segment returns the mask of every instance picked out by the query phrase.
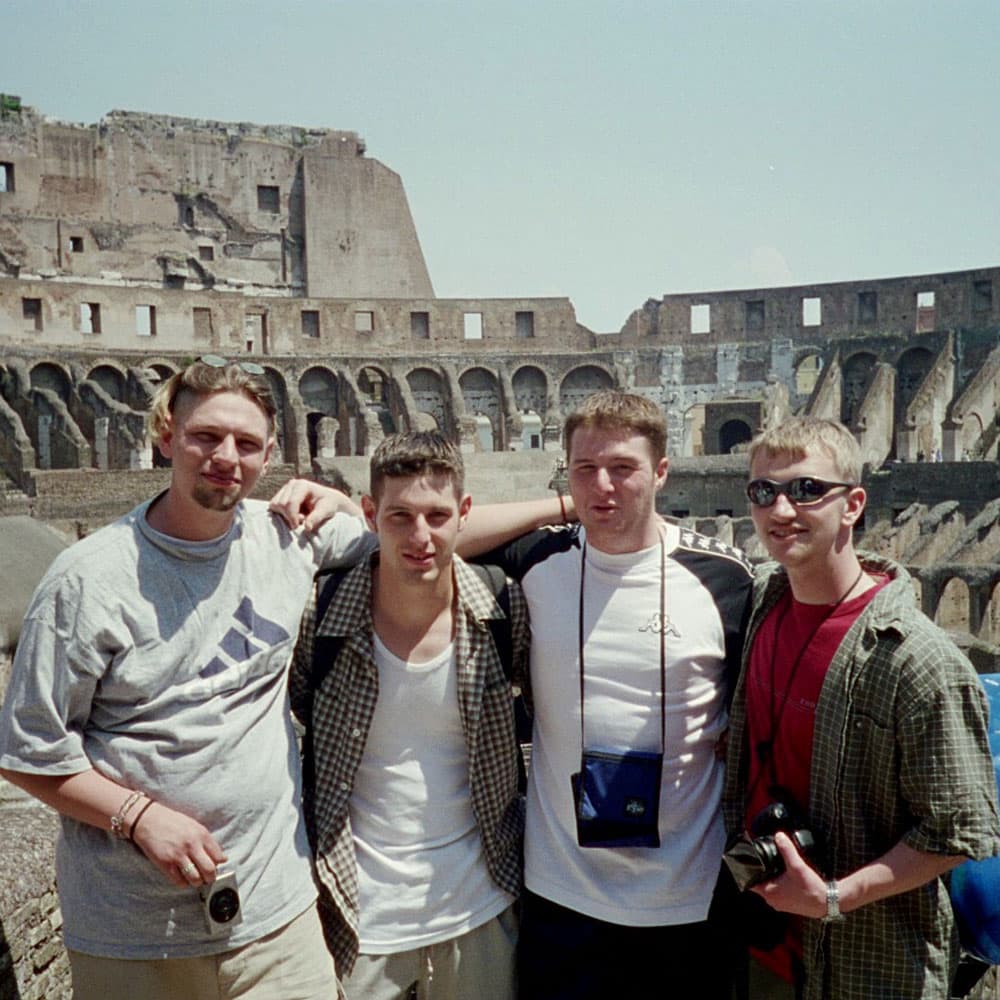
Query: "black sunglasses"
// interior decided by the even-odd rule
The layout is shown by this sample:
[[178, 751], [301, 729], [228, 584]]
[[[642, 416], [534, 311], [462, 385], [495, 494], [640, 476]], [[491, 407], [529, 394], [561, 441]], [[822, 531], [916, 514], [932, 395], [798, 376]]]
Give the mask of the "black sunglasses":
[[807, 506], [819, 502], [833, 490], [838, 488], [851, 489], [855, 484], [839, 482], [832, 482], [808, 476], [801, 476], [782, 483], [767, 479], [756, 479], [749, 482], [746, 488], [746, 494], [752, 504], [762, 507], [772, 506], [780, 495], [785, 495], [789, 501], [797, 506]]
[[259, 376], [264, 376], [266, 373], [264, 368], [260, 365], [256, 363], [237, 360], [228, 360], [220, 356], [212, 354], [208, 354], [197, 358], [198, 362], [213, 368], [223, 368], [229, 365], [235, 365], [248, 374]]

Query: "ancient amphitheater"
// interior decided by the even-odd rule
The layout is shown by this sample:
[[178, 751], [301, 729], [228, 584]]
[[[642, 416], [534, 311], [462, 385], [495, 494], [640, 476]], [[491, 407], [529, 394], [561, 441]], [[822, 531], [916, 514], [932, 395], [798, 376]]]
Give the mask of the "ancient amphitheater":
[[[558, 468], [562, 419], [585, 396], [601, 386], [624, 386], [657, 402], [669, 417], [672, 472], [659, 509], [756, 551], [742, 493], [746, 462], [740, 450], [757, 430], [797, 410], [844, 420], [864, 450], [870, 498], [862, 544], [900, 558], [913, 571], [925, 612], [958, 635], [981, 671], [1000, 669], [1000, 268], [792, 287], [664, 295], [637, 306], [616, 331], [592, 331], [578, 322], [570, 298], [444, 299], [436, 297], [399, 175], [372, 157], [357, 133], [185, 119], [115, 110], [92, 126], [53, 121], [10, 95], [0, 95], [0, 515], [27, 517], [0, 533], [10, 567], [40, 520], [70, 533], [90, 530], [154, 491], [165, 477], [145, 431], [144, 412], [157, 382], [200, 354], [247, 355], [264, 365], [279, 402], [280, 466], [262, 489], [294, 471], [330, 475], [355, 490], [365, 487], [365, 457], [388, 431], [439, 426], [467, 452], [473, 495], [498, 499], [541, 494]], [[50, 818], [0, 793], [0, 810], [20, 834], [0, 865], [0, 999], [63, 996], [65, 965], [57, 940], [58, 913], [48, 882]]]

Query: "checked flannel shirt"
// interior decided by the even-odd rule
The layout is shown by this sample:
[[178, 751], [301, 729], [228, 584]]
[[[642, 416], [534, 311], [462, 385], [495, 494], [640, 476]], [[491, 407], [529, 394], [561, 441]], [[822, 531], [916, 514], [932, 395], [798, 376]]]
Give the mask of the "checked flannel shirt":
[[[290, 673], [289, 688], [293, 712], [303, 724], [312, 714], [315, 788], [304, 790], [304, 809], [316, 858], [320, 914], [339, 977], [350, 973], [358, 953], [359, 890], [354, 844], [349, 815], [349, 798], [366, 743], [378, 693], [378, 675], [372, 650], [371, 563], [367, 559], [344, 576], [320, 624], [315, 622], [316, 590], [304, 613]], [[472, 804], [491, 878], [501, 888], [516, 897], [521, 889], [524, 800], [518, 789], [518, 769], [511, 685], [501, 663], [487, 621], [504, 615], [489, 587], [456, 556], [454, 566], [457, 597], [455, 641], [460, 713], [468, 747]], [[526, 682], [530, 636], [525, 599], [517, 582], [509, 581], [513, 679], [523, 686]], [[310, 690], [314, 641], [325, 634], [344, 638], [334, 667], [326, 673], [315, 691]]]
[[[974, 669], [948, 638], [916, 606], [911, 579], [904, 569], [888, 560], [866, 554], [861, 557], [866, 571], [890, 575], [890, 580], [855, 621], [831, 661], [816, 709], [808, 821], [827, 853], [825, 878], [841, 878], [878, 858], [901, 840], [917, 851], [982, 859], [998, 850], [996, 784], [987, 737], [987, 705]], [[815, 919], [804, 920], [805, 1000], [947, 999], [958, 956], [957, 932], [945, 882], [937, 878], [925, 886], [852, 910], [841, 924], [827, 924]], [[729, 833], [743, 829], [748, 765], [744, 668], [732, 705], [724, 810]], [[744, 649], [744, 665], [759, 625], [789, 587], [784, 570], [770, 563], [758, 571], [751, 622]]]

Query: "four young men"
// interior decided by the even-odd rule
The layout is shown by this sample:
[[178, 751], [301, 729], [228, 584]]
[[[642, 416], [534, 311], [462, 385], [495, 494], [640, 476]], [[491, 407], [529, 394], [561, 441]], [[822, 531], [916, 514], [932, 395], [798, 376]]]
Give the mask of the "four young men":
[[[351, 998], [515, 996], [513, 901], [519, 891], [521, 820], [511, 694], [529, 647], [524, 601], [531, 612], [530, 671], [535, 717], [528, 799], [519, 977], [523, 1000], [660, 994], [664, 977], [682, 994], [727, 997], [724, 933], [708, 919], [724, 839], [719, 809], [724, 770], [716, 752], [739, 659], [751, 574], [738, 552], [658, 519], [653, 501], [668, 472], [660, 408], [636, 395], [597, 393], [566, 424], [570, 488], [581, 526], [536, 532], [493, 554], [524, 587], [505, 581], [505, 599], [453, 554], [469, 513], [458, 453], [436, 435], [401, 435], [379, 448], [364, 511], [379, 540], [377, 557], [358, 520], [340, 514], [312, 536], [293, 532], [247, 497], [273, 448], [273, 404], [262, 370], [205, 358], [169, 381], [154, 406], [153, 431], [174, 468], [168, 491], [58, 557], [29, 610], [0, 726], [2, 773], [64, 813], [57, 872], [77, 997], [332, 997], [338, 989], [316, 918], [308, 836], [300, 814], [299, 762], [285, 701], [284, 670], [314, 571], [357, 560], [322, 613], [306, 609], [290, 682], [292, 705], [308, 725], [314, 781], [307, 804], [324, 929]], [[837, 423], [796, 420], [754, 442], [749, 492], [756, 529], [780, 567], [759, 575], [746, 665], [733, 703], [725, 800], [727, 824], [735, 833], [778, 798], [801, 813], [822, 844], [820, 860], [804, 860], [782, 833], [775, 838], [788, 872], [756, 889], [772, 907], [806, 918], [778, 972], [797, 971], [807, 997], [947, 997], [956, 932], [940, 875], [961, 859], [995, 851], [997, 818], [982, 695], [970, 666], [916, 609], [904, 570], [855, 556], [850, 533], [864, 506], [856, 444]], [[209, 929], [200, 896], [222, 866], [237, 873], [242, 921]], [[510, 647], [491, 628], [509, 610]]]

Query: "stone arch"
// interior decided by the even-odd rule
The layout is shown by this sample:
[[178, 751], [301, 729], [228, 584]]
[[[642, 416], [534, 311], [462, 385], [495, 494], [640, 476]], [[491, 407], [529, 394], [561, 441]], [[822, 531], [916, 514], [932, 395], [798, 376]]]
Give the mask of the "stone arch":
[[548, 378], [542, 369], [534, 365], [523, 365], [516, 370], [512, 377], [512, 385], [516, 408], [522, 413], [532, 411], [544, 420], [548, 393]]
[[369, 411], [374, 413], [384, 434], [388, 436], [397, 432], [397, 423], [393, 416], [390, 399], [391, 380], [386, 372], [377, 366], [368, 365], [361, 368], [357, 377], [358, 388], [362, 395], [362, 401]]
[[[424, 414], [425, 418], [417, 417], [418, 430], [433, 429], [445, 429], [448, 425], [446, 405], [446, 394], [444, 381], [439, 373], [429, 368], [422, 367], [413, 369], [405, 376], [418, 414]], [[427, 417], [434, 419], [432, 427], [428, 422]]]
[[459, 382], [467, 414], [475, 419], [476, 425], [476, 439], [481, 450], [487, 451], [502, 450], [505, 437], [499, 383], [495, 374], [482, 367], [471, 367], [460, 375]]
[[744, 420], [732, 419], [723, 424], [719, 429], [718, 454], [725, 455], [741, 450], [738, 446], [750, 443], [753, 437], [753, 430]]
[[108, 363], [102, 363], [93, 367], [86, 377], [101, 387], [107, 395], [119, 402], [126, 402], [127, 394], [127, 379], [124, 372], [116, 366]]
[[51, 362], [41, 362], [32, 367], [29, 378], [31, 387], [50, 390], [54, 392], [64, 401], [68, 400], [72, 386], [72, 382], [69, 374], [62, 366]]
[[275, 423], [275, 448], [269, 464], [273, 467], [286, 463], [288, 454], [294, 457], [296, 451], [294, 444], [296, 437], [295, 416], [290, 407], [286, 381], [284, 373], [275, 367], [268, 365], [265, 369], [265, 376], [272, 392], [276, 408]]
[[849, 426], [853, 424], [874, 376], [878, 359], [874, 353], [862, 351], [853, 355], [845, 361], [842, 367], [842, 384], [841, 421]]
[[613, 388], [614, 382], [610, 373], [602, 367], [590, 363], [571, 369], [563, 379], [560, 386], [560, 402], [562, 417], [568, 417], [588, 397], [601, 390]]
[[810, 396], [823, 369], [823, 356], [818, 352], [810, 352], [802, 355], [795, 363], [794, 370], [794, 382], [796, 394], [800, 396]]
[[943, 629], [950, 630], [968, 631], [970, 602], [969, 588], [965, 580], [960, 577], [956, 576], [950, 579], [941, 591], [934, 617], [935, 622]]
[[923, 382], [934, 364], [934, 354], [927, 348], [920, 346], [907, 349], [899, 358], [897, 364], [896, 394], [897, 416], [902, 415], [913, 401]]
[[994, 645], [1000, 645], [1000, 578], [993, 582], [989, 600], [984, 609], [979, 634], [979, 638]]
[[310, 459], [318, 457], [328, 458], [337, 454], [337, 433], [339, 426], [338, 416], [340, 408], [339, 380], [335, 373], [323, 366], [313, 366], [304, 371], [298, 382], [299, 393], [306, 411], [308, 449]]

